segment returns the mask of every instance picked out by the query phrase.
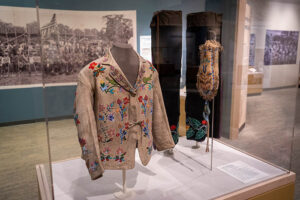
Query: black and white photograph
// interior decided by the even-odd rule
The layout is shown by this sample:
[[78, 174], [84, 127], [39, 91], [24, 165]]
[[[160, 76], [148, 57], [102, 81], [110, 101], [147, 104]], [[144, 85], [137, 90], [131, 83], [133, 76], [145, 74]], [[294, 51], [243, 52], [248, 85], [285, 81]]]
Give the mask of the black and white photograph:
[[105, 54], [105, 50], [111, 46], [113, 42], [119, 42], [128, 43], [132, 45], [135, 50], [137, 48], [136, 35], [136, 11], [132, 10], [127, 11], [78, 11], [64, 10], [42, 9], [38, 9], [40, 28], [38, 25], [36, 8], [24, 8], [1, 6], [0, 11], [0, 86], [27, 85], [44, 83], [75, 83], [77, 80], [77, 74], [82, 68], [90, 62]]
[[271, 30], [267, 30], [266, 33], [266, 38], [264, 54], [264, 65], [275, 65], [292, 64], [296, 64], [297, 60], [298, 40], [299, 36], [299, 32], [297, 31], [289, 31]]
[[78, 72], [86, 65], [90, 62], [105, 54], [105, 50], [111, 46], [113, 42], [130, 43], [136, 50], [136, 11], [79, 11], [61, 10], [39, 9], [40, 22], [41, 26], [42, 56], [42, 63], [44, 67], [45, 75], [45, 83], [66, 83], [75, 82]]
[[39, 30], [37, 19], [36, 8], [26, 8], [12, 7], [0, 6], [0, 86], [32, 84], [42, 83], [42, 75], [41, 54]]
[[250, 43], [249, 58], [249, 66], [255, 66], [255, 54], [256, 42], [256, 38], [255, 34], [250, 34]]

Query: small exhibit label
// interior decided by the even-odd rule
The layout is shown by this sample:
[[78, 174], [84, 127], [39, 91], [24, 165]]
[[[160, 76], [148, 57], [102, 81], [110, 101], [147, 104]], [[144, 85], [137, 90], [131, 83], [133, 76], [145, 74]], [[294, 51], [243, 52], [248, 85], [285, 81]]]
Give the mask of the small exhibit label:
[[217, 167], [218, 169], [235, 178], [244, 183], [248, 183], [251, 182], [264, 178], [268, 176], [267, 174], [247, 164], [241, 161], [238, 161], [230, 163]]

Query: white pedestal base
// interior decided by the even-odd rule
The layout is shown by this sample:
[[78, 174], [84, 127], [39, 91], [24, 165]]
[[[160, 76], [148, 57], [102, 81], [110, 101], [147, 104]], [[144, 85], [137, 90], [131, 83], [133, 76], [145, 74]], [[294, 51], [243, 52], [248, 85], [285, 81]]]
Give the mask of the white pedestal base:
[[135, 196], [135, 191], [127, 188], [126, 189], [125, 193], [124, 191], [115, 192], [114, 195], [117, 199], [122, 199], [120, 200], [131, 198]]

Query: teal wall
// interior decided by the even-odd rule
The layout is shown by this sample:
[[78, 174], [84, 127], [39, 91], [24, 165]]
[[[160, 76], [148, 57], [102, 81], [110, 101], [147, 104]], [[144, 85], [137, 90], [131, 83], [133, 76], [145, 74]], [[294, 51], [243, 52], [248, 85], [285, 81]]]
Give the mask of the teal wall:
[[44, 117], [42, 96], [43, 92], [41, 88], [37, 87], [38, 88], [26, 88], [14, 89], [0, 90], [0, 123], [7, 122], [20, 121], [36, 119], [42, 118]]
[[[39, 0], [39, 8], [71, 10], [137, 10], [137, 38], [141, 35], [150, 35], [150, 30], [149, 26], [153, 13], [158, 10], [183, 10], [183, 29], [185, 33], [185, 13], [200, 12], [205, 10], [205, 0], [124, 0], [110, 0], [112, 1], [102, 0]], [[16, 122], [41, 119], [45, 117], [44, 108], [43, 87], [38, 87], [36, 88], [16, 89], [0, 90], [0, 124], [12, 122]], [[45, 89], [45, 99], [48, 117], [61, 117], [73, 115], [72, 114], [74, 95], [76, 86], [57, 86], [55, 87], [50, 87]], [[1, 0], [0, 6], [35, 7], [35, 0]], [[185, 69], [185, 49], [183, 49], [183, 66]], [[183, 41], [183, 47], [185, 47], [185, 41]], [[139, 38], [138, 40], [138, 50], [139, 48]]]
[[47, 111], [49, 118], [51, 118], [69, 116], [73, 114], [74, 98], [75, 96], [76, 86], [56, 86], [54, 87], [46, 87], [45, 90], [45, 101], [47, 105]]
[[[0, 123], [5, 123], [28, 121], [43, 119], [45, 117], [44, 112], [45, 111], [44, 102], [46, 102], [47, 113], [49, 118], [53, 118], [70, 116], [72, 115], [76, 86], [56, 86], [54, 87], [45, 87], [44, 92], [42, 87], [11, 89], [0, 90]], [[45, 101], [44, 98], [44, 94], [45, 96]]]

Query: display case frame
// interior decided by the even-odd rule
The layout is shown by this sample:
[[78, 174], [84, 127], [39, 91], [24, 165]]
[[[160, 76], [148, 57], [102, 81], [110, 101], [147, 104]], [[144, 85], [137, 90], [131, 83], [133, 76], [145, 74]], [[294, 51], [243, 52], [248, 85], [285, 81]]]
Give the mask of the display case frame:
[[[238, 1], [233, 1], [230, 3], [217, 4], [225, 6], [222, 11], [223, 12], [224, 22], [221, 33], [221, 37], [224, 42], [223, 44], [225, 52], [221, 56], [222, 68], [220, 71], [220, 77], [225, 79], [221, 81], [221, 94], [224, 100], [228, 96], [229, 90], [232, 90], [231, 102], [231, 115], [230, 113], [231, 121], [229, 126], [223, 121], [218, 123], [222, 123], [222, 130], [225, 132], [229, 127], [230, 133], [229, 139], [236, 139], [246, 119], [241, 116], [245, 116], [246, 108], [247, 88], [245, 85], [247, 85], [247, 76], [248, 68], [243, 67], [244, 71], [240, 71], [240, 66], [248, 66], [247, 57], [247, 47], [249, 47], [247, 37], [245, 37], [246, 31], [245, 27], [250, 27], [250, 13], [249, 6], [246, 1], [242, 0]], [[215, 151], [213, 147], [215, 132], [212, 130], [211, 148], [209, 159], [202, 163], [203, 166], [210, 170], [214, 169], [214, 156]], [[225, 78], [227, 68], [231, 66], [225, 61], [233, 57], [233, 68], [231, 72], [233, 84], [229, 87], [223, 83], [228, 82], [227, 76]], [[228, 19], [230, 9], [227, 9], [229, 5], [234, 5], [236, 15]], [[277, 166], [253, 155], [254, 159], [262, 161], [271, 166]], [[141, 13], [143, 9], [137, 8], [137, 26], [139, 26], [139, 13]], [[183, 13], [187, 14], [195, 11], [188, 6], [187, 10], [183, 9]], [[51, 126], [49, 129], [49, 138], [53, 138], [58, 133], [51, 133]], [[146, 32], [143, 24], [143, 29], [136, 31], [139, 33], [149, 33], [149, 28]], [[234, 33], [235, 35], [234, 40], [225, 40], [231, 37], [230, 33]], [[233, 32], [225, 32], [228, 28], [234, 26]], [[268, 178], [270, 182], [273, 178], [277, 178], [284, 175], [283, 174]], [[284, 173], [289, 174], [289, 169], [284, 169], [279, 167]], [[180, 124], [178, 128], [184, 132], [184, 124]], [[212, 105], [212, 115], [215, 115], [214, 102]], [[182, 52], [185, 52], [187, 47], [182, 46]], [[158, 6], [158, 10], [163, 10], [166, 8]], [[142, 45], [137, 36], [137, 44]], [[182, 54], [182, 60], [188, 59]], [[39, 1], [40, 5], [43, 5], [44, 1]], [[221, 137], [226, 137], [226, 134], [222, 133]], [[51, 154], [55, 154], [55, 150], [53, 148]], [[192, 149], [193, 147], [192, 143], [188, 143]], [[214, 125], [215, 121], [213, 116], [212, 121]], [[223, 142], [225, 140], [221, 140], [222, 144], [228, 144]], [[206, 7], [209, 7], [210, 3], [207, 3]], [[181, 94], [187, 94], [184, 90]], [[227, 44], [229, 42], [233, 43], [234, 45]], [[59, 11], [51, 10], [54, 13]], [[202, 146], [199, 151], [203, 151]], [[52, 163], [58, 164], [58, 162], [56, 161]], [[54, 142], [49, 141], [50, 145]], [[289, 134], [292, 139], [292, 133]], [[243, 152], [247, 155], [252, 155], [247, 153]], [[98, 12], [102, 12], [100, 8]], [[183, 28], [183, 34], [185, 31], [183, 26]], [[183, 118], [187, 116], [179, 116]], [[229, 148], [235, 149], [233, 146]], [[176, 153], [176, 149], [175, 147], [174, 153]], [[88, 11], [81, 11], [84, 12], [88, 13]], [[233, 24], [228, 24], [228, 21]], [[294, 177], [291, 172], [291, 177]], [[184, 17], [183, 20], [187, 20]], [[180, 134], [184, 136], [184, 133]], [[192, 157], [190, 154], [188, 157]], [[71, 158], [65, 158], [69, 160]], [[293, 178], [289, 179], [293, 181]], [[55, 192], [55, 187], [53, 189]], [[166, 5], [167, 9], [168, 5]], [[185, 120], [181, 120], [181, 122]]]
[[[299, 100], [299, 57], [300, 46], [299, 39], [299, 3], [291, 1], [270, 0], [266, 1], [256, 0], [206, 0], [192, 1], [154, 0], [150, 2], [145, 0], [115, 1], [92, 0], [84, 2], [78, 0], [72, 1], [45, 0], [17, 1], [8, 0], [0, 2], [0, 118], [1, 170], [0, 199], [8, 197], [34, 199], [38, 190], [41, 199], [78, 198], [94, 198], [98, 196], [111, 198], [114, 192], [122, 191], [122, 171], [108, 171], [99, 180], [91, 181], [83, 162], [80, 158], [81, 150], [73, 117], [73, 105], [77, 83], [77, 75], [84, 65], [101, 54], [104, 46], [108, 47], [111, 41], [126, 35], [135, 50], [148, 60], [152, 59], [151, 49], [160, 48], [158, 62], [152, 62], [160, 70], [163, 92], [176, 90], [176, 97], [165, 95], [169, 102], [165, 103], [168, 109], [174, 107], [174, 114], [170, 114], [170, 125], [178, 126], [173, 131], [180, 135], [179, 142], [173, 151], [173, 156], [167, 153], [155, 152], [148, 166], [142, 168], [137, 157], [135, 168], [127, 171], [127, 183], [129, 188], [137, 191], [151, 191], [160, 198], [177, 198], [173, 195], [183, 198], [248, 199], [292, 199], [295, 182], [295, 174], [291, 170], [293, 157], [296, 129], [295, 124], [296, 104]], [[186, 140], [186, 120], [192, 116], [202, 123], [203, 100], [199, 95], [194, 82], [199, 67], [197, 47], [207, 40], [213, 26], [219, 24], [222, 15], [220, 34], [216, 39], [220, 39], [223, 49], [220, 59], [220, 79], [219, 94], [211, 104], [210, 152], [206, 152], [206, 141], [198, 143]], [[258, 177], [252, 182], [242, 183], [238, 173], [228, 173], [226, 166], [236, 169], [240, 166], [245, 166], [261, 175], [265, 173], [270, 176]], [[181, 11], [181, 23], [167, 20], [152, 19], [157, 11], [168, 13]], [[284, 51], [278, 52], [279, 48], [294, 49], [289, 55]], [[249, 73], [249, 66], [256, 66], [259, 72]], [[73, 187], [68, 173], [75, 171]], [[217, 18], [205, 21], [203, 16], [213, 16]], [[140, 192], [136, 197], [152, 198]], [[70, 193], [74, 188], [84, 194]], [[152, 44], [150, 34], [158, 39]], [[105, 27], [108, 20], [114, 27]], [[251, 42], [251, 34], [255, 34], [255, 40]], [[161, 183], [165, 188], [155, 188]], [[100, 186], [107, 185], [106, 191]], [[174, 70], [170, 65], [177, 65]], [[81, 185], [81, 181], [89, 186]], [[163, 14], [159, 19], [165, 19]]]

